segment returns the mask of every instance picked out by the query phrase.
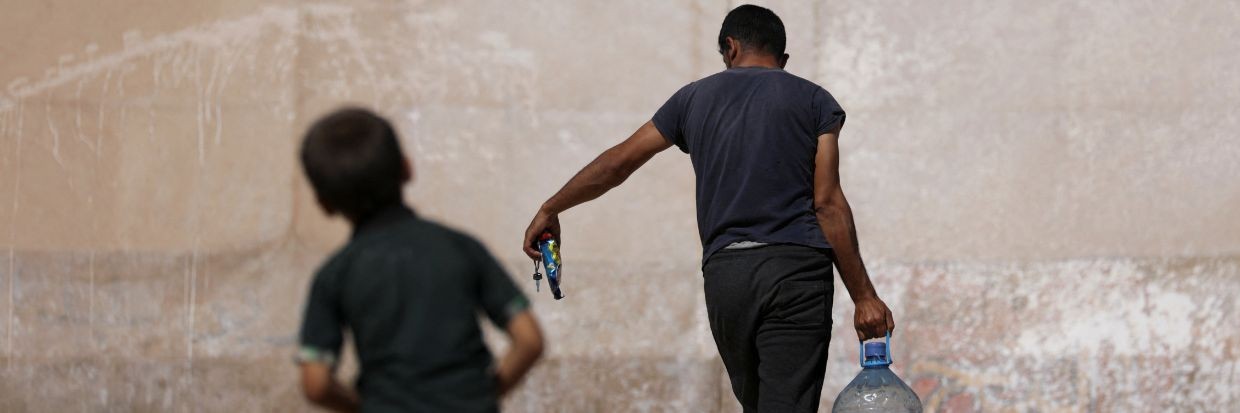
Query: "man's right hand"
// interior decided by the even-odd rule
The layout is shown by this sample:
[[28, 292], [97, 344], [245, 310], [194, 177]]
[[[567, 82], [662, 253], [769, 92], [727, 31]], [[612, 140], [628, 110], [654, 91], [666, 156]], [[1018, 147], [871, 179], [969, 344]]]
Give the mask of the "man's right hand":
[[893, 315], [885, 303], [876, 296], [857, 299], [855, 303], [854, 325], [861, 341], [885, 337], [887, 333], [894, 330], [895, 326]]
[[538, 247], [538, 242], [541, 236], [545, 232], [550, 232], [557, 242], [562, 244], [560, 225], [558, 219], [558, 215], [550, 213], [540, 209], [534, 217], [525, 232], [523, 243], [523, 250], [531, 259], [538, 260], [543, 257]]

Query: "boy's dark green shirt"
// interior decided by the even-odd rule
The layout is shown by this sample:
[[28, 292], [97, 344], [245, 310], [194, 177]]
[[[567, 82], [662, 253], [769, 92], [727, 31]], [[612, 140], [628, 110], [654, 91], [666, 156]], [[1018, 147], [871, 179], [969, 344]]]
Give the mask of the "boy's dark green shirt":
[[498, 410], [491, 354], [483, 342], [478, 320], [479, 309], [502, 330], [512, 317], [529, 308], [528, 300], [488, 251], [474, 238], [418, 217], [402, 204], [373, 215], [356, 227], [351, 240], [319, 269], [312, 282], [300, 335], [302, 357], [333, 363], [341, 349], [344, 329], [351, 331], [361, 368], [357, 386], [362, 402], [362, 411], [427, 411], [486, 412]]

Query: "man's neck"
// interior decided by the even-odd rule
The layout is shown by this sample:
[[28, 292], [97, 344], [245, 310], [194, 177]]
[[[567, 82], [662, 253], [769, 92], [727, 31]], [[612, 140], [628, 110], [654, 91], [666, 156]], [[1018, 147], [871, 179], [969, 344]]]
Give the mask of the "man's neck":
[[773, 56], [762, 54], [754, 54], [746, 53], [737, 57], [730, 68], [736, 68], [757, 67], [764, 68], [779, 69], [778, 60]]

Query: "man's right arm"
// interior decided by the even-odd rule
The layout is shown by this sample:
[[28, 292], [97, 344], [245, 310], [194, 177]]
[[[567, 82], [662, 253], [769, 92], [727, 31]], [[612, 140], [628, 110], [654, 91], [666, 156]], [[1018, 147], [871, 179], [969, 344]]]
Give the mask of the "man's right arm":
[[536, 214], [526, 231], [523, 241], [523, 251], [532, 259], [541, 259], [541, 254], [534, 244], [544, 231], [550, 231], [559, 241], [560, 237], [558, 214], [572, 207], [597, 198], [622, 183], [635, 171], [656, 154], [672, 146], [652, 123], [648, 121], [626, 140], [602, 153], [567, 182], [563, 188], [545, 202]]
[[894, 329], [894, 319], [886, 304], [879, 298], [871, 282], [861, 257], [852, 212], [840, 185], [838, 139], [840, 128], [836, 128], [818, 137], [818, 145], [815, 157], [814, 188], [814, 209], [817, 220], [834, 253], [840, 276], [855, 305], [854, 324], [861, 340], [883, 337], [887, 332]]

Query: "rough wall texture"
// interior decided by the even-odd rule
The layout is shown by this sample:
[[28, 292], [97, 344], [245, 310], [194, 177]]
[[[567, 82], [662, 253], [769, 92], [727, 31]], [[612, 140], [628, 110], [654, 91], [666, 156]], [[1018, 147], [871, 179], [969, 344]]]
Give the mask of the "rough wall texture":
[[[294, 161], [298, 134], [314, 117], [346, 101], [375, 107], [396, 122], [419, 176], [406, 195], [420, 212], [477, 235], [525, 282], [530, 265], [517, 249], [519, 235], [536, 205], [597, 153], [632, 132], [680, 85], [721, 69], [713, 39], [730, 1], [534, 2], [443, 1], [306, 3], [293, 1], [113, 2], [0, 0], [0, 62], [0, 269], [0, 411], [303, 411], [289, 359], [309, 274], [347, 231], [317, 211]], [[1226, 411], [1240, 403], [1240, 333], [1235, 296], [1240, 292], [1240, 129], [1239, 25], [1240, 9], [1234, 2], [894, 2], [768, 1], [789, 27], [790, 71], [826, 85], [849, 111], [842, 170], [876, 285], [897, 314], [897, 369], [917, 389], [930, 411]], [[541, 294], [534, 304], [550, 338], [549, 358], [507, 404], [510, 411], [737, 411], [705, 324], [689, 162], [671, 151], [657, 157], [619, 190], [565, 215], [568, 299], [558, 303]], [[850, 303], [837, 284], [834, 335], [823, 406], [856, 372]]]

